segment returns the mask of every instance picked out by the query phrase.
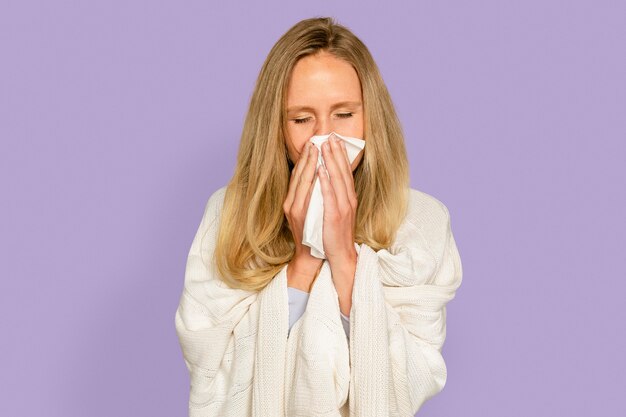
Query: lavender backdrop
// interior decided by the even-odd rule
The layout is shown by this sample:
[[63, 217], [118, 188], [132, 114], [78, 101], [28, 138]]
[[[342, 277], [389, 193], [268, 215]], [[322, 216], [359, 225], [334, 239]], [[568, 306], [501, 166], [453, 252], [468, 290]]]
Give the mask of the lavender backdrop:
[[440, 198], [449, 208], [464, 268], [463, 285], [448, 308], [448, 333], [444, 350], [449, 372], [446, 388], [419, 411], [418, 416], [552, 416], [625, 415], [624, 252], [626, 101], [626, 8], [623, 2], [601, 1], [345, 2], [265, 2], [261, 4], [145, 1], [7, 1], [0, 8], [0, 63], [1, 309], [0, 416], [187, 416], [188, 377], [174, 328], [174, 315], [181, 291], [187, 253], [208, 196], [232, 175], [243, 120], [258, 70], [274, 42], [296, 21], [318, 15], [333, 15], [365, 41], [380, 67], [403, 122], [411, 164], [412, 186]]

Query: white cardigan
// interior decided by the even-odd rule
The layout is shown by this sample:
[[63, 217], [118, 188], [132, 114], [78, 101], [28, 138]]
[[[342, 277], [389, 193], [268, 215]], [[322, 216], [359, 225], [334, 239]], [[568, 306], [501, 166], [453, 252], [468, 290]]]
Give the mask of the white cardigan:
[[350, 337], [348, 342], [341, 322], [337, 292], [332, 281], [330, 266], [325, 260], [311, 290], [306, 310], [288, 334], [288, 302], [286, 265], [263, 290], [257, 292], [230, 288], [219, 278], [211, 261], [226, 187], [221, 187], [208, 199], [201, 222], [189, 251], [182, 294], [175, 316], [175, 325], [186, 366], [190, 374], [189, 417], [258, 416], [262, 417], [335, 416], [409, 417], [414, 415], [424, 402], [442, 390], [446, 382], [447, 370], [441, 352], [446, 334], [446, 304], [453, 298], [462, 281], [462, 264], [452, 233], [449, 212], [442, 202], [421, 191], [410, 189], [409, 210], [392, 245], [377, 252], [365, 244], [355, 244], [358, 255], [350, 314]]

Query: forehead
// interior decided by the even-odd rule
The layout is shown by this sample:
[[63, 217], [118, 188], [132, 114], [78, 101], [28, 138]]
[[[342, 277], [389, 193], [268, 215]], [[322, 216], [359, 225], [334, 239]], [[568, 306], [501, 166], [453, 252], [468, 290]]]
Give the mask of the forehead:
[[317, 103], [321, 104], [328, 103], [332, 104], [339, 101], [361, 101], [361, 84], [355, 69], [347, 62], [327, 53], [305, 56], [297, 62], [293, 69], [287, 89], [287, 105], [305, 105]]

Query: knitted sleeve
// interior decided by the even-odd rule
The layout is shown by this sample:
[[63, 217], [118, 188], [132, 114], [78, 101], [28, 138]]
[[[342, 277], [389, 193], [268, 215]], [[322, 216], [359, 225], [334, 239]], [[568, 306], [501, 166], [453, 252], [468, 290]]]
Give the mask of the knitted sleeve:
[[462, 265], [451, 229], [448, 208], [433, 197], [426, 206], [417, 205], [412, 208], [389, 249], [375, 251], [365, 244], [360, 245], [351, 310], [351, 341], [352, 375], [350, 391], [350, 407], [358, 415], [413, 416], [425, 401], [442, 390], [447, 379], [447, 369], [441, 352], [446, 334], [446, 303], [453, 299], [462, 279]]
[[189, 416], [215, 416], [229, 414], [231, 409], [242, 407], [243, 394], [250, 386], [252, 379], [251, 365], [254, 359], [253, 352], [246, 348], [250, 344], [242, 343], [255, 329], [254, 311], [249, 311], [256, 306], [257, 292], [229, 288], [216, 274], [212, 259], [218, 224], [218, 209], [222, 205], [223, 189], [214, 193], [207, 202], [203, 216], [190, 248], [187, 260], [182, 294], [175, 315], [175, 326], [185, 362], [190, 374]]

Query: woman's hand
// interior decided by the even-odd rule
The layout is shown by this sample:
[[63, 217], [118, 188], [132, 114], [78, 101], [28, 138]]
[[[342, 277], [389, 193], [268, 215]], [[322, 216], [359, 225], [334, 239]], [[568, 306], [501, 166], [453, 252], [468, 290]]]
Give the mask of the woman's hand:
[[297, 288], [310, 293], [310, 288], [324, 260], [311, 256], [310, 247], [302, 244], [304, 223], [313, 187], [318, 156], [318, 148], [308, 141], [303, 152], [292, 170], [288, 192], [283, 207], [295, 244], [295, 254], [287, 268], [288, 286]]
[[357, 254], [354, 244], [354, 238], [357, 204], [357, 200], [351, 166], [344, 143], [333, 135], [322, 146], [322, 153], [326, 170], [322, 167], [318, 170], [324, 202], [323, 237], [324, 251], [329, 262], [333, 275], [333, 279], [340, 298], [340, 305], [344, 314], [349, 315], [352, 290], [357, 259]]

